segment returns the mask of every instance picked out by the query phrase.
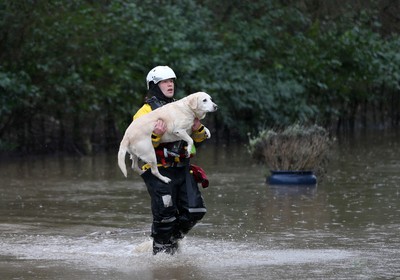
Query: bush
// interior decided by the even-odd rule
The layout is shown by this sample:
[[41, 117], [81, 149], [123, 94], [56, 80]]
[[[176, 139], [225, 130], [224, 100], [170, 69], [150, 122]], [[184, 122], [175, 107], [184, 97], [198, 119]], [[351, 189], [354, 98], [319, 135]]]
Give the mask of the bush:
[[323, 128], [317, 125], [307, 126], [295, 124], [279, 130], [269, 129], [262, 130], [257, 137], [249, 138], [249, 151], [252, 156], [258, 163], [265, 164], [269, 170], [300, 171], [312, 171], [316, 174], [322, 175], [325, 171], [325, 167], [329, 157], [329, 149], [332, 143], [328, 132]]

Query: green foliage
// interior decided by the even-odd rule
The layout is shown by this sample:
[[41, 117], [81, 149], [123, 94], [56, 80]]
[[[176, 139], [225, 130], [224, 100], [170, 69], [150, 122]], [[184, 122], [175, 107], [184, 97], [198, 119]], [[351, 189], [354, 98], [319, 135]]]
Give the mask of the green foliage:
[[[177, 98], [199, 90], [209, 92], [221, 108], [211, 123], [224, 131], [243, 139], [248, 132], [256, 132], [266, 126], [287, 125], [297, 121], [330, 124], [336, 120], [354, 118], [362, 104], [373, 106], [378, 103], [384, 108], [400, 104], [398, 97], [400, 71], [399, 36], [383, 38], [377, 31], [381, 27], [374, 10], [354, 10], [350, 8], [340, 18], [316, 17], [306, 4], [274, 0], [249, 2], [194, 0], [165, 3], [147, 0], [141, 1], [132, 0], [98, 1], [79, 0], [69, 1], [17, 1], [5, 0], [0, 3], [0, 137], [17, 149], [50, 151], [63, 150], [86, 152], [83, 143], [105, 148], [116, 145], [134, 113], [142, 103], [145, 92], [145, 77], [150, 68], [160, 64], [171, 66], [177, 73]], [[394, 118], [395, 110], [389, 117]]]

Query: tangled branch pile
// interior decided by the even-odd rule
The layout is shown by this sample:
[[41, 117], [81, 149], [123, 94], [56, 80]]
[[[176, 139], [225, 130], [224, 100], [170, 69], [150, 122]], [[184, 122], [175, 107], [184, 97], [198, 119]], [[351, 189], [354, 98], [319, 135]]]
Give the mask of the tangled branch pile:
[[266, 165], [269, 170], [288, 170], [293, 171], [302, 170], [313, 171], [317, 174], [324, 173], [325, 166], [328, 161], [329, 148], [332, 142], [327, 131], [323, 128], [317, 125], [307, 126], [303, 126], [298, 124], [294, 124], [280, 131], [270, 130], [262, 130], [257, 137], [249, 139], [249, 151], [253, 158], [258, 162]]

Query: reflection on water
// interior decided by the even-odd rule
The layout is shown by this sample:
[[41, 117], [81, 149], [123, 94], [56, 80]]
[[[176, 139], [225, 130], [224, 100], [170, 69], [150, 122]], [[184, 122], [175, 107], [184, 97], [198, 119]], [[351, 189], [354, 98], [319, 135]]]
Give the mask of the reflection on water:
[[210, 187], [202, 191], [209, 211], [205, 217], [182, 242], [180, 252], [173, 256], [160, 255], [152, 256], [149, 236], [151, 219], [148, 195], [141, 178], [131, 172], [126, 180], [116, 165], [116, 155], [101, 155], [90, 158], [50, 157], [35, 157], [0, 161], [0, 279], [349, 279], [394, 278], [400, 275], [398, 264], [400, 260], [400, 207], [399, 203], [400, 183], [400, 144], [395, 135], [365, 135], [356, 138], [340, 140], [333, 153], [333, 158], [326, 177], [314, 187], [300, 186], [268, 186], [265, 182], [266, 170], [252, 162], [244, 147], [236, 146], [205, 146], [201, 148], [195, 161], [206, 170], [210, 180]]

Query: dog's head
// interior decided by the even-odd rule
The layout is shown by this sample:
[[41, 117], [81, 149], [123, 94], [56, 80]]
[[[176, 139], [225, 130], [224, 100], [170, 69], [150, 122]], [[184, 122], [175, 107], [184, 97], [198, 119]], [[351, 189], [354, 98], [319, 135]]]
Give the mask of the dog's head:
[[208, 112], [215, 112], [218, 108], [218, 107], [212, 100], [211, 96], [204, 92], [197, 92], [187, 96], [188, 100], [189, 107], [194, 111], [196, 115], [199, 119], [203, 119]]

